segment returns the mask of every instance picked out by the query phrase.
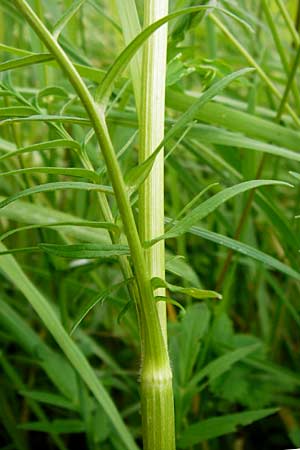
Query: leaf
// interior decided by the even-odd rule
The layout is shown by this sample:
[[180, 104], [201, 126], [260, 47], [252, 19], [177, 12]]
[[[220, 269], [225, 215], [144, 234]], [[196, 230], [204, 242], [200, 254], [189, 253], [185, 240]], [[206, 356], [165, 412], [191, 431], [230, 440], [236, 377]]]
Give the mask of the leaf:
[[202, 203], [191, 212], [187, 214], [184, 218], [176, 222], [172, 228], [163, 235], [145, 244], [146, 247], [150, 246], [162, 239], [166, 239], [179, 236], [187, 232], [190, 228], [217, 208], [226, 201], [238, 194], [245, 192], [245, 191], [259, 187], [271, 185], [280, 185], [292, 187], [291, 184], [274, 180], [251, 180], [232, 186], [221, 191]]
[[239, 361], [240, 361], [250, 354], [257, 350], [260, 346], [260, 344], [253, 344], [255, 345], [250, 345], [234, 350], [223, 355], [217, 358], [208, 364], [196, 374], [194, 376], [189, 383], [189, 387], [193, 387], [197, 385], [201, 381], [205, 378], [208, 378], [209, 382], [213, 380], [221, 375], [232, 367], [232, 365]]
[[40, 432], [59, 434], [67, 433], [70, 434], [77, 433], [81, 433], [86, 431], [86, 426], [83, 421], [75, 419], [58, 419], [51, 422], [43, 422], [39, 421], [35, 422], [29, 422], [22, 424], [18, 426], [19, 429], [35, 431]]
[[178, 444], [178, 448], [187, 448], [197, 444], [198, 443], [234, 432], [238, 429], [238, 426], [245, 426], [270, 415], [275, 414], [278, 410], [278, 408], [268, 408], [270, 409], [265, 409], [254, 411], [241, 412], [233, 414], [210, 418], [189, 426], [182, 434], [179, 439]]
[[11, 400], [11, 396], [6, 395], [6, 390], [1, 388], [0, 395], [0, 413], [1, 427], [3, 431], [5, 430], [10, 438], [12, 442], [12, 448], [18, 450], [27, 450], [28, 448], [26, 444], [25, 436], [18, 430], [16, 416], [15, 418], [16, 413], [12, 408]]
[[[106, 390], [103, 386], [81, 351], [68, 334], [58, 319], [52, 307], [44, 297], [31, 282], [17, 263], [12, 256], [0, 256], [2, 273], [22, 292], [48, 329], [68, 359], [92, 392], [96, 399], [100, 404], [111, 421], [124, 445], [129, 450], [137, 450], [137, 446], [123, 421], [120, 414]], [[0, 250], [5, 251], [6, 247], [0, 242]]]
[[30, 55], [33, 54], [29, 51], [22, 49], [6, 45], [2, 43], [0, 43], [0, 50], [4, 52], [5, 53], [12, 53], [17, 55], [24, 56]]
[[188, 282], [188, 283], [193, 285], [197, 287], [201, 287], [201, 284], [197, 275], [195, 271], [188, 263], [183, 256], [176, 256], [172, 255], [168, 252], [166, 252], [166, 271], [174, 274], [182, 278]]
[[77, 407], [69, 401], [67, 400], [63, 397], [57, 394], [54, 394], [49, 392], [41, 391], [37, 391], [23, 390], [19, 392], [21, 393], [20, 394], [27, 398], [34, 400], [38, 402], [47, 404], [69, 410], [78, 410], [78, 405]]
[[7, 153], [1, 156], [0, 157], [0, 161], [11, 157], [26, 153], [37, 151], [46, 150], [50, 150], [56, 148], [63, 147], [72, 149], [76, 150], [80, 150], [80, 145], [76, 141], [64, 139], [59, 139], [57, 140], [49, 141], [35, 144], [15, 150], [16, 149], [7, 148]]
[[164, 280], [158, 277], [153, 277], [151, 280], [152, 286], [154, 290], [161, 287], [169, 289], [172, 292], [176, 292], [190, 296], [197, 299], [214, 298], [216, 298], [221, 299], [222, 297], [220, 294], [214, 291], [209, 290], [205, 290], [193, 287], [184, 287], [171, 284]]
[[[300, 146], [300, 135], [299, 131], [294, 130], [252, 114], [247, 113], [241, 110], [215, 102], [216, 101], [207, 103], [201, 108], [197, 114], [196, 119], [202, 122], [213, 124], [227, 129], [243, 133], [243, 134], [275, 144], [280, 147], [286, 148], [298, 151]], [[186, 111], [194, 102], [196, 98], [192, 95], [183, 94], [173, 89], [168, 89], [166, 96], [166, 103], [168, 107], [178, 111]]]
[[74, 190], [99, 191], [108, 194], [113, 194], [112, 187], [95, 184], [88, 183], [84, 182], [54, 182], [52, 183], [48, 183], [23, 190], [16, 194], [11, 196], [0, 202], [0, 209], [3, 208], [21, 198], [32, 195], [37, 193], [53, 191], [69, 189]]
[[31, 356], [36, 363], [40, 365], [54, 385], [64, 397], [70, 401], [75, 405], [78, 400], [77, 383], [75, 373], [68, 361], [59, 354], [53, 351], [37, 334], [16, 311], [13, 310], [8, 303], [1, 298], [0, 301], [1, 308], [0, 313], [1, 328], [5, 329], [9, 332], [11, 339], [15, 342]]
[[285, 148], [253, 139], [247, 137], [238, 133], [233, 133], [223, 129], [207, 125], [197, 124], [191, 129], [190, 136], [206, 143], [217, 144], [224, 146], [243, 148], [252, 151], [256, 151], [279, 156], [291, 160], [300, 161], [300, 156], [298, 152], [289, 150]]
[[34, 108], [30, 107], [22, 106], [14, 106], [10, 107], [0, 108], [0, 117], [15, 117], [26, 116], [30, 115], [34, 112], [35, 112]]
[[42, 114], [35, 115], [31, 115], [27, 117], [19, 117], [7, 119], [0, 122], [0, 126], [2, 126], [18, 122], [20, 123], [27, 122], [38, 122], [65, 123], [69, 123], [81, 125], [86, 126], [90, 126], [90, 121], [85, 118], [73, 116], [56, 115]]
[[52, 255], [58, 256], [66, 258], [78, 258], [83, 259], [88, 258], [109, 258], [124, 255], [130, 255], [130, 251], [128, 245], [114, 244], [97, 244], [87, 243], [85, 244], [64, 245], [54, 244], [39, 244], [39, 248], [48, 253]]
[[20, 227], [9, 230], [1, 235], [0, 236], [0, 241], [1, 241], [14, 234], [18, 232], [24, 231], [41, 228], [47, 228], [52, 227], [56, 228], [63, 227], [80, 227], [101, 228], [106, 229], [118, 234], [120, 233], [120, 229], [116, 224], [108, 222], [98, 222], [81, 220], [79, 221], [57, 222], [53, 222], [41, 224], [37, 224]]
[[219, 183], [213, 183], [207, 186], [203, 189], [188, 203], [183, 208], [178, 215], [175, 220], [177, 220], [182, 216], [186, 214], [191, 208], [197, 204], [202, 196], [210, 189], [219, 185]]
[[76, 1], [71, 3], [71, 6], [67, 9], [54, 26], [52, 32], [53, 35], [56, 40], [65, 27], [72, 18], [78, 11], [83, 4], [84, 4], [86, 0], [78, 0]]
[[73, 324], [70, 331], [70, 335], [72, 335], [78, 327], [83, 320], [91, 310], [95, 306], [100, 302], [102, 302], [110, 295], [115, 291], [126, 285], [134, 279], [132, 278], [124, 280], [123, 281], [114, 285], [109, 287], [98, 295], [94, 296], [83, 303], [81, 305], [74, 320], [73, 319]]
[[75, 168], [69, 168], [47, 167], [28, 167], [30, 168], [19, 169], [0, 173], [0, 176], [5, 176], [22, 174], [27, 173], [38, 173], [49, 174], [69, 176], [85, 178], [89, 179], [95, 182], [99, 182], [99, 176], [97, 173], [87, 169]]
[[169, 297], [165, 296], [155, 296], [154, 298], [156, 302], [162, 301], [173, 305], [177, 307], [181, 310], [182, 314], [185, 315], [186, 311], [184, 307], [177, 301]]
[[166, 86], [170, 86], [175, 84], [179, 82], [182, 78], [192, 73], [196, 70], [195, 67], [188, 66], [182, 59], [182, 53], [178, 53], [176, 56], [169, 61], [167, 67], [166, 82]]
[[[8, 219], [23, 223], [42, 225], [45, 223], [51, 224], [57, 222], [74, 222], [76, 223], [81, 222], [81, 218], [48, 207], [18, 200], [14, 203], [3, 209], [0, 209], [0, 216], [8, 218]], [[86, 227], [82, 223], [82, 226], [69, 226], [61, 227], [58, 225], [53, 227], [59, 231], [63, 231], [68, 236], [84, 242], [107, 243], [111, 242], [106, 232], [101, 229], [95, 230], [89, 227], [90, 222]], [[5, 198], [0, 196], [0, 200], [4, 200]]]
[[201, 108], [216, 95], [222, 91], [229, 83], [253, 70], [250, 68], [245, 68], [229, 75], [214, 84], [203, 93], [175, 123], [166, 134], [164, 138], [149, 157], [139, 165], [130, 170], [125, 179], [131, 193], [135, 190], [142, 184], [149, 174], [152, 168], [158, 154], [166, 143], [173, 137], [177, 135], [177, 133], [191, 121], [192, 121]]
[[190, 233], [224, 246], [263, 263], [270, 267], [279, 271], [300, 281], [300, 273], [296, 271], [292, 268], [273, 257], [249, 245], [217, 233], [209, 231], [199, 227], [191, 227], [189, 230]]
[[180, 354], [179, 369], [180, 385], [184, 387], [192, 375], [192, 371], [196, 362], [200, 348], [200, 341], [208, 330], [211, 314], [206, 304], [202, 303], [203, 304], [195, 304], [191, 305], [186, 309], [186, 313], [181, 322], [181, 330], [179, 335], [180, 345]]
[[99, 105], [99, 107], [105, 109], [106, 105], [111, 93], [112, 87], [115, 81], [122, 73], [126, 68], [132, 58], [141, 46], [154, 31], [169, 21], [186, 14], [190, 14], [201, 11], [210, 10], [210, 11], [215, 10], [219, 11], [233, 18], [245, 26], [245, 22], [235, 15], [224, 9], [213, 5], [202, 5], [200, 6], [195, 6], [176, 11], [164, 17], [153, 23], [142, 31], [121, 53], [109, 69], [103, 79], [101, 84], [96, 92], [95, 97], [96, 101]]
[[53, 56], [51, 54], [47, 53], [41, 53], [14, 59], [1, 63], [0, 64], [0, 72], [11, 70], [18, 68], [25, 67], [53, 60]]
[[300, 180], [300, 174], [292, 171], [289, 171], [290, 175], [292, 175], [294, 177], [298, 180]]

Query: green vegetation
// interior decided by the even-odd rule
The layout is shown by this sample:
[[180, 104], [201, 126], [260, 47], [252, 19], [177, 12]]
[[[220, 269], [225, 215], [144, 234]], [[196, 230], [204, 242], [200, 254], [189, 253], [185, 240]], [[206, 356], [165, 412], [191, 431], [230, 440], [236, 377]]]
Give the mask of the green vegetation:
[[256, 448], [278, 450], [300, 446], [299, 394], [300, 260], [299, 256], [300, 172], [300, 95], [299, 76], [300, 48], [300, 1], [202, 0], [75, 0], [2, 0], [0, 4], [0, 326], [0, 440], [2, 449], [32, 450], [36, 449], [139, 450], [252, 450]]

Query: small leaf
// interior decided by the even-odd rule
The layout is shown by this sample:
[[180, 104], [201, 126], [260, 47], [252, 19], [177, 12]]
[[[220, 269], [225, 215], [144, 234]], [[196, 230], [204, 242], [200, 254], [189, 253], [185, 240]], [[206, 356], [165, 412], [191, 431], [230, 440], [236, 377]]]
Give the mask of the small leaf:
[[145, 247], [148, 247], [161, 240], [179, 236], [187, 232], [194, 225], [212, 212], [225, 202], [235, 196], [248, 190], [270, 185], [280, 185], [293, 187], [291, 184], [274, 180], [251, 180], [232, 186], [221, 191], [202, 203], [182, 219], [176, 222], [172, 228], [163, 235], [149, 242], [144, 243]]
[[187, 308], [186, 314], [182, 319], [180, 333], [178, 337], [179, 340], [180, 356], [178, 364], [179, 376], [179, 381], [180, 385], [185, 387], [192, 374], [193, 369], [198, 357], [201, 343], [200, 341], [208, 330], [211, 314], [206, 304], [198, 304], [200, 303], [191, 305]]
[[62, 123], [68, 123], [81, 125], [86, 126], [90, 125], [90, 120], [85, 118], [74, 116], [55, 115], [45, 114], [38, 114], [34, 115], [31, 115], [27, 117], [18, 117], [4, 120], [0, 122], [0, 126], [2, 126], [18, 122], [20, 123], [27, 122], [39, 122]]
[[270, 267], [296, 279], [300, 281], [300, 273], [295, 270], [277, 259], [249, 245], [244, 243], [220, 234], [207, 230], [203, 228], [193, 226], [189, 230], [190, 233], [200, 237], [224, 246], [242, 254], [252, 258], [265, 264]]
[[291, 175], [297, 179], [300, 180], [300, 174], [292, 171], [289, 171], [290, 175]]
[[44, 192], [54, 191], [68, 189], [75, 190], [98, 191], [103, 192], [107, 194], [113, 194], [112, 187], [100, 185], [82, 182], [54, 182], [52, 183], [47, 183], [42, 185], [38, 185], [34, 187], [26, 189], [12, 196], [11, 196], [0, 202], [0, 209], [21, 198], [32, 195], [37, 193]]
[[256, 344], [252, 345], [248, 345], [244, 347], [231, 351], [217, 358], [208, 364], [196, 374], [191, 380], [189, 384], [190, 387], [195, 386], [202, 380], [205, 378], [207, 378], [211, 381], [218, 377], [231, 368], [233, 364], [243, 359], [255, 351], [260, 347], [260, 344]]
[[[72, 335], [75, 331], [82, 321], [91, 310], [95, 306], [100, 302], [102, 302], [110, 295], [115, 291], [126, 285], [134, 279], [130, 278], [119, 283], [109, 287], [103, 292], [89, 299], [81, 305], [73, 322], [70, 333]], [[121, 316], [122, 310], [120, 314]]]
[[211, 86], [211, 87], [205, 91], [175, 123], [166, 134], [164, 139], [160, 143], [151, 155], [143, 162], [130, 170], [125, 180], [129, 188], [129, 192], [131, 193], [139, 187], [143, 183], [150, 173], [157, 156], [167, 142], [172, 138], [177, 135], [179, 131], [192, 121], [202, 107], [216, 95], [220, 93], [226, 86], [236, 79], [254, 70], [250, 68], [246, 68], [235, 72], [225, 77]]
[[212, 298], [216, 298], [220, 299], [222, 298], [221, 294], [218, 293], [214, 291], [209, 290], [205, 290], [193, 287], [183, 287], [171, 284], [162, 279], [158, 277], [155, 277], [151, 279], [152, 286], [154, 290], [161, 287], [169, 289], [171, 292], [175, 292], [191, 296], [191, 297], [199, 299]]
[[76, 150], [80, 150], [80, 145], [76, 141], [64, 139], [57, 139], [59, 140], [54, 140], [35, 144], [15, 150], [16, 149], [7, 149], [8, 152], [0, 157], [0, 161], [11, 157], [20, 155], [21, 154], [28, 153], [36, 151], [49, 150], [61, 147], [68, 148]]
[[25, 56], [20, 58], [13, 59], [0, 64], [0, 72], [11, 70], [18, 68], [25, 67], [53, 60], [53, 56], [51, 54], [47, 53], [42, 53], [40, 54], [34, 54], [29, 56]]
[[12, 229], [0, 235], [0, 241], [1, 241], [14, 234], [18, 232], [24, 231], [41, 228], [62, 227], [71, 226], [80, 227], [101, 228], [109, 230], [119, 235], [120, 229], [116, 224], [108, 222], [100, 222], [80, 220], [80, 221], [53, 222], [41, 224], [35, 224], [21, 227]]
[[270, 408], [261, 410], [241, 412], [233, 414], [210, 418], [194, 424], [188, 427], [182, 434], [178, 442], [178, 448], [184, 449], [192, 446], [204, 441], [235, 432], [239, 426], [245, 426], [270, 415], [275, 414], [278, 410], [278, 408]]
[[147, 27], [134, 39], [131, 42], [121, 53], [109, 69], [103, 79], [101, 84], [96, 92], [95, 98], [100, 108], [104, 110], [111, 93], [114, 82], [123, 72], [133, 57], [141, 46], [154, 31], [169, 21], [183, 15], [190, 14], [197, 12], [209, 10], [211, 11], [215, 10], [231, 17], [244, 25], [246, 22], [241, 19], [227, 10], [214, 5], [201, 5], [199, 6], [195, 6], [176, 11], [158, 20]]
[[68, 23], [77, 12], [84, 3], [87, 0], [78, 0], [76, 1], [71, 3], [71, 5], [60, 18], [54, 26], [52, 33], [55, 39], [57, 39], [58, 38], [60, 34]]
[[49, 392], [41, 391], [32, 391], [27, 390], [23, 391], [20, 391], [20, 394], [27, 398], [43, 403], [70, 410], [75, 410], [75, 412], [78, 408], [73, 404], [69, 401], [60, 395], [54, 394]]
[[130, 255], [129, 247], [127, 245], [115, 244], [95, 244], [87, 243], [85, 244], [64, 245], [54, 244], [39, 244], [39, 248], [52, 255], [73, 259], [74, 258], [86, 259], [95, 258], [110, 258], [123, 255]]
[[0, 108], [0, 117], [14, 117], [29, 116], [35, 111], [32, 107], [20, 106], [12, 106], [14, 107], [10, 107]]
[[40, 421], [34, 422], [29, 422], [22, 424], [18, 426], [19, 429], [35, 431], [47, 433], [51, 433], [58, 434], [66, 433], [70, 434], [77, 433], [81, 433], [85, 431], [86, 427], [83, 421], [78, 420], [74, 419], [58, 419], [51, 422], [44, 422]]
[[0, 176], [5, 176], [22, 174], [27, 173], [36, 173], [49, 174], [69, 176], [85, 178], [89, 179], [95, 182], [100, 182], [99, 177], [97, 173], [87, 169], [75, 168], [69, 168], [47, 167], [28, 167], [30, 168], [19, 169], [0, 173]]
[[172, 304], [177, 307], [181, 310], [183, 315], [185, 315], [186, 311], [184, 307], [177, 301], [169, 297], [165, 296], [155, 296], [155, 301], [163, 301], [167, 303]]

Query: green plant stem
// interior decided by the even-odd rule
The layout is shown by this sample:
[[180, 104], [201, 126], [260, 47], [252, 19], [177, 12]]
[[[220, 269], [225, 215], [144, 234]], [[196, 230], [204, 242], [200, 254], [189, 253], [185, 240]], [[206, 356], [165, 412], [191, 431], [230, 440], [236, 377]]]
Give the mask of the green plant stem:
[[[152, 154], [163, 139], [164, 135], [166, 59], [167, 45], [167, 26], [165, 25], [155, 32], [146, 42], [143, 49], [142, 76], [142, 85], [140, 109], [140, 139], [139, 162], [142, 163]], [[172, 374], [170, 368], [166, 365], [163, 376], [158, 375], [154, 381], [149, 380], [146, 372], [142, 370], [141, 377], [141, 398], [143, 425], [144, 450], [171, 450], [175, 448], [174, 407], [173, 403]], [[156, 159], [151, 172], [141, 187], [139, 193], [139, 230], [142, 241], [149, 241], [164, 233], [164, 155], [162, 150]], [[145, 250], [145, 258], [147, 270], [151, 277], [165, 278], [165, 255], [164, 240]], [[144, 28], [168, 14], [168, 0], [145, 0], [144, 5]], [[166, 302], [159, 301], [157, 305], [161, 328], [167, 347], [166, 308]], [[166, 296], [165, 288], [160, 288], [155, 291], [156, 296]]]
[[[164, 133], [165, 89], [167, 36], [167, 29], [164, 25], [152, 35], [145, 44], [143, 54], [142, 77], [141, 113], [140, 126], [140, 143], [139, 160], [142, 164], [154, 151], [163, 139]], [[164, 233], [164, 155], [162, 150], [157, 157], [150, 174], [141, 187], [139, 194], [139, 229], [142, 241], [149, 241]], [[152, 277], [165, 278], [164, 255], [164, 242], [155, 245], [145, 251], [147, 269]], [[145, 0], [144, 23], [145, 27], [168, 14], [168, 2], [164, 0]], [[166, 337], [166, 307], [165, 302], [159, 302], [158, 306], [161, 325], [164, 334]], [[165, 289], [157, 289], [157, 295], [165, 297]]]
[[[97, 106], [74, 66], [63, 50], [25, 0], [16, 0], [15, 4], [35, 31], [66, 74], [87, 112], [92, 124], [105, 161], [115, 194], [124, 229], [130, 249], [133, 266], [139, 292], [139, 298], [138, 311], [140, 315], [142, 359], [141, 378], [143, 386], [142, 395], [147, 394], [148, 390], [155, 386], [164, 391], [164, 385], [170, 386], [171, 373], [166, 345], [162, 333], [153, 295], [149, 274], [146, 267], [143, 251], [123, 178], [112, 144], [106, 124], [104, 114], [98, 111]], [[172, 446], [164, 445], [150, 450], [157, 450], [172, 449]], [[153, 417], [143, 417], [143, 423], [150, 423]], [[146, 403], [143, 414], [150, 414], [151, 412]], [[161, 423], [160, 419], [155, 423]]]

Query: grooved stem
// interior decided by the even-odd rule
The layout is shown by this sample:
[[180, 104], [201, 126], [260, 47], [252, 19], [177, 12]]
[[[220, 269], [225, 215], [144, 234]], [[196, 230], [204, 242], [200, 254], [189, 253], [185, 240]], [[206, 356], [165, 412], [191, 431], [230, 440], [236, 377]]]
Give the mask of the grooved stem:
[[[164, 135], [166, 59], [167, 43], [167, 26], [163, 26], [148, 39], [143, 48], [142, 77], [142, 85], [140, 109], [140, 144], [139, 159], [141, 164], [151, 155], [163, 139]], [[146, 354], [141, 371], [141, 396], [143, 436], [144, 450], [175, 450], [174, 414], [172, 379], [172, 374], [169, 361], [159, 368]], [[164, 155], [162, 150], [157, 157], [150, 174], [141, 187], [139, 194], [139, 231], [142, 242], [151, 240], [164, 233]], [[164, 241], [162, 240], [145, 251], [145, 261], [148, 273], [152, 277], [165, 278], [165, 254]], [[144, 27], [148, 26], [155, 21], [168, 14], [168, 0], [144, 0]], [[166, 303], [158, 301], [157, 306], [160, 324], [167, 349]], [[154, 295], [165, 296], [165, 289], [157, 289]]]

